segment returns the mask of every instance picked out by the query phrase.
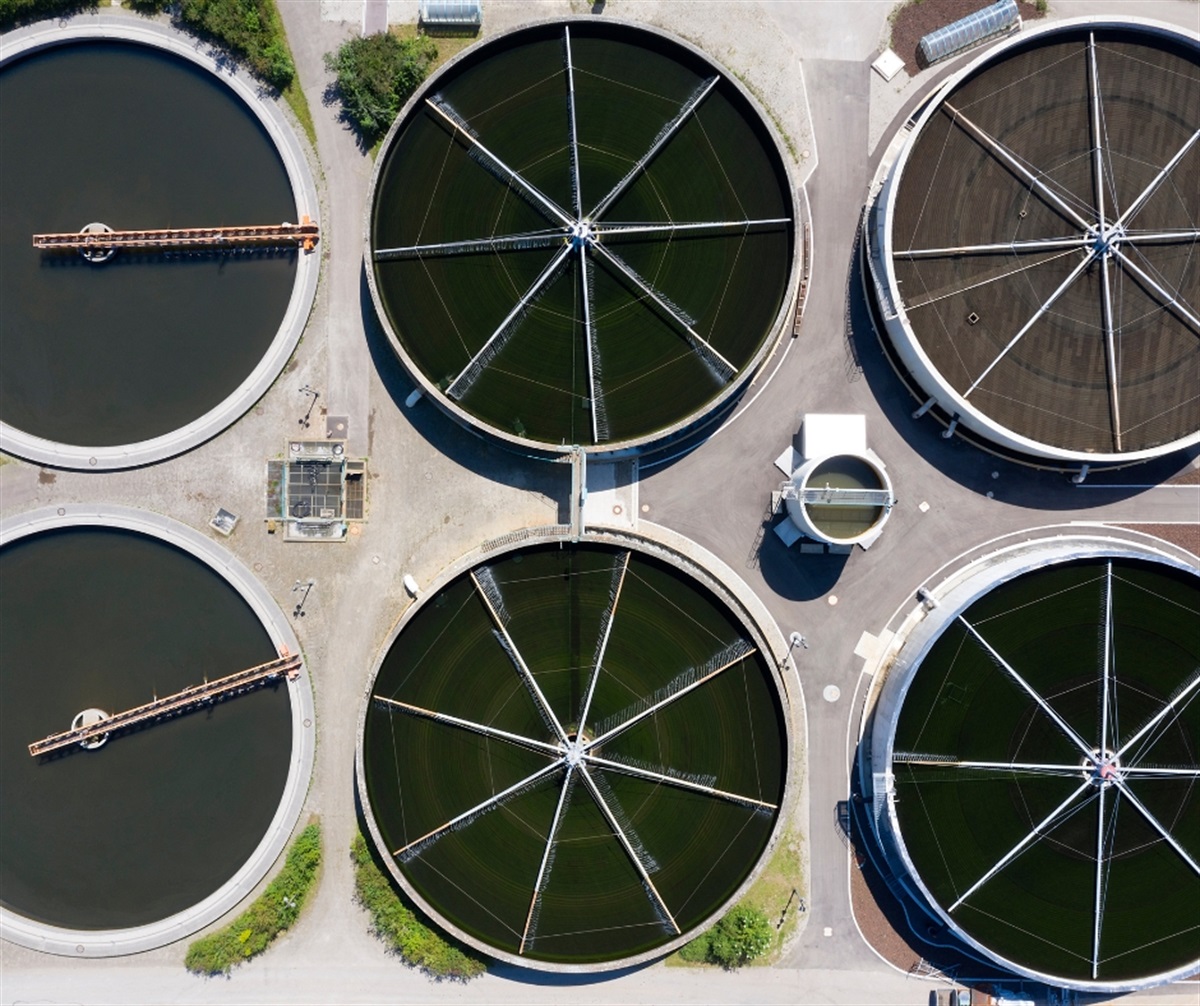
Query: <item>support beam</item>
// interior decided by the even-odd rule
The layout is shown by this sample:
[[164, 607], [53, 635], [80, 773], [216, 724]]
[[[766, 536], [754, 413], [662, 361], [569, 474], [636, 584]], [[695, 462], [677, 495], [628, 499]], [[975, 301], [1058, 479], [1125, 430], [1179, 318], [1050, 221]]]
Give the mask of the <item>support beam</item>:
[[984, 254], [1033, 253], [1041, 251], [1078, 248], [1082, 249], [1094, 241], [1088, 234], [1069, 237], [1024, 240], [1001, 243], [922, 249], [907, 249], [893, 252], [894, 257], [912, 259], [947, 257], [959, 255]]
[[563, 746], [545, 742], [515, 734], [484, 724], [428, 709], [376, 694], [372, 697], [384, 707], [392, 708], [417, 717], [425, 718], [476, 733], [487, 737], [505, 741], [528, 749], [558, 757], [563, 754]]
[[1009, 675], [1037, 704], [1089, 761], [1093, 760], [1093, 753], [1091, 748], [1048, 703], [1037, 691], [1033, 689], [1015, 669], [1002, 657], [961, 614], [958, 618], [971, 634], [990, 655], [995, 662], [1006, 671]]
[[958, 124], [1008, 168], [1024, 180], [1063, 215], [1085, 231], [1091, 226], [1091, 222], [1087, 220], [1044, 183], [1039, 176], [1034, 174], [1015, 154], [948, 102], [944, 102], [943, 107], [952, 115], [952, 121]]
[[1107, 230], [1104, 195], [1104, 182], [1102, 158], [1102, 141], [1100, 111], [1101, 100], [1096, 58], [1096, 50], [1094, 33], [1089, 33], [1089, 102], [1091, 113], [1093, 177], [1099, 232], [1099, 237], [1104, 241], [1107, 237]]
[[496, 806], [519, 791], [539, 781], [563, 766], [566, 762], [564, 758], [560, 758], [537, 772], [514, 784], [503, 791], [490, 797], [468, 810], [393, 852], [393, 856], [401, 856], [418, 846], [442, 835], [473, 816]]
[[1200, 686], [1200, 671], [1196, 672], [1188, 683], [1179, 690], [1176, 695], [1143, 725], [1140, 729], [1124, 742], [1116, 754], [1117, 759], [1123, 758], [1129, 751], [1132, 746], [1153, 729], [1168, 715], [1174, 710], [1177, 705]]
[[641, 878], [647, 890], [651, 894], [659, 909], [669, 921], [677, 934], [681, 932], [680, 928], [654, 885], [634, 848], [589, 773], [585, 764], [579, 766], [581, 775], [589, 789], [593, 798], [609, 823], [622, 846]]
[[1108, 749], [1110, 702], [1111, 693], [1110, 686], [1112, 672], [1113, 634], [1112, 560], [1107, 563], [1106, 572], [1105, 599], [1105, 625], [1103, 646], [1101, 720], [1101, 730], [1099, 752], [1102, 758]]
[[1130, 788], [1118, 777], [1115, 782], [1122, 795], [1127, 798], [1151, 826], [1179, 855], [1196, 874], [1200, 875], [1200, 865], [1162, 825], [1157, 819], [1134, 794]]
[[505, 641], [508, 651], [524, 681], [546, 719], [552, 726], [562, 744], [567, 745], [569, 741], [563, 728], [531, 671], [513, 642], [503, 621], [492, 605], [473, 570], [469, 573], [479, 595], [492, 618], [494, 625]]
[[512, 328], [540, 294], [570, 253], [571, 247], [568, 243], [556, 254], [481, 348], [449, 385], [446, 392], [449, 397], [460, 397], [478, 377], [478, 372], [489, 363], [512, 333]]
[[696, 332], [675, 306], [669, 303], [664, 296], [654, 289], [620, 258], [601, 244], [592, 245], [624, 275], [639, 288], [666, 314], [681, 328], [696, 351], [727, 381], [737, 374], [737, 369], [705, 339]]
[[573, 778], [574, 766], [568, 764], [566, 774], [551, 824], [547, 836], [547, 840], [534, 885], [533, 892], [522, 935], [518, 953], [522, 956], [528, 939], [536, 907], [544, 886], [553, 845], [556, 839], [564, 809], [568, 801]]
[[488, 160], [517, 188], [529, 199], [543, 210], [548, 217], [557, 221], [567, 228], [573, 227], [574, 222], [561, 208], [506, 164], [492, 152], [475, 136], [460, 123], [457, 118], [449, 114], [439, 103], [427, 98], [425, 103], [443, 121], [464, 138], [469, 145], [477, 150]]
[[1125, 231], [1121, 236], [1120, 242], [1123, 244], [1138, 245], [1146, 243], [1162, 243], [1191, 242], [1200, 239], [1200, 229], [1192, 228], [1179, 228], [1175, 229], [1154, 231]]
[[975, 892], [1011, 862], [1032, 842], [1056, 821], [1060, 814], [1064, 811], [1083, 793], [1093, 785], [1090, 779], [1085, 781], [1065, 800], [1040, 822], [990, 869], [946, 910], [952, 913]]
[[574, 77], [569, 26], [564, 26], [564, 37], [566, 72], [568, 91], [569, 147], [574, 213], [577, 219], [582, 217], [577, 128]]
[[598, 645], [594, 664], [579, 717], [578, 723], [581, 734], [586, 725], [599, 675], [600, 675], [615, 615], [632, 553], [626, 550], [610, 604], [605, 617], [603, 632]]
[[1181, 319], [1188, 323], [1196, 334], [1200, 335], [1200, 318], [1182, 301], [1174, 294], [1170, 293], [1155, 280], [1118, 247], [1113, 249], [1113, 253], [1120, 262], [1122, 266], [1131, 272], [1156, 293], [1164, 307], [1168, 310], [1174, 311]]
[[1093, 943], [1091, 967], [1091, 976], [1094, 981], [1098, 974], [1099, 954], [1103, 909], [1103, 886], [1105, 853], [1105, 792], [1107, 787], [1102, 785], [1099, 789], [1098, 798], [1098, 812], [1095, 879], [1094, 888]]
[[983, 371], [963, 394], [964, 399], [970, 395], [986, 378], [994, 368], [1075, 281], [1096, 258], [1095, 250], [1086, 255], [1054, 292], [1040, 307], [1004, 348], [1001, 352]]
[[375, 261], [383, 262], [415, 258], [444, 256], [549, 247], [562, 243], [568, 234], [564, 227], [516, 234], [449, 242], [425, 244], [379, 249], [374, 252]]
[[649, 149], [627, 174], [596, 206], [588, 216], [589, 220], [596, 221], [630, 185], [635, 178], [639, 175], [718, 83], [720, 76], [714, 76], [697, 88], [681, 107], [677, 115], [663, 127]]
[[635, 777], [664, 784], [745, 805], [772, 810], [778, 809], [778, 805], [746, 796], [697, 783], [668, 774], [654, 771], [612, 760], [588, 753], [584, 757], [586, 762], [597, 767], [611, 770]]
[[618, 724], [586, 744], [584, 754], [588, 754], [595, 748], [600, 747], [619, 734], [624, 732], [640, 721], [653, 714], [704, 684], [757, 652], [756, 647], [749, 647], [745, 650], [741, 650], [736, 657], [720, 664], [715, 668], [692, 682]]
[[578, 247], [579, 257], [579, 267], [584, 320], [585, 350], [587, 365], [589, 392], [589, 408], [592, 438], [594, 444], [600, 441], [596, 402], [597, 398], [597, 385], [594, 358], [595, 347], [593, 322], [591, 310], [591, 288], [588, 271], [589, 267], [585, 244], [581, 242]]
[[1078, 775], [1082, 769], [1081, 764], [974, 761], [906, 753], [894, 753], [892, 759], [894, 763], [932, 767], [960, 769], [970, 769], [1003, 772], [1023, 772], [1065, 776]]
[[1121, 769], [1122, 778], [1182, 777], [1187, 778], [1200, 778], [1200, 767], [1173, 767], [1143, 766], [1139, 765]]
[[596, 231], [601, 240], [616, 236], [666, 233], [671, 234], [727, 230], [734, 230], [790, 224], [792, 218], [766, 218], [747, 220], [703, 222], [630, 223], [616, 223], [597, 225]]
[[1158, 174], [1121, 215], [1116, 222], [1115, 227], [1122, 227], [1128, 224], [1131, 220], [1140, 210], [1200, 137], [1200, 129], [1197, 129]]

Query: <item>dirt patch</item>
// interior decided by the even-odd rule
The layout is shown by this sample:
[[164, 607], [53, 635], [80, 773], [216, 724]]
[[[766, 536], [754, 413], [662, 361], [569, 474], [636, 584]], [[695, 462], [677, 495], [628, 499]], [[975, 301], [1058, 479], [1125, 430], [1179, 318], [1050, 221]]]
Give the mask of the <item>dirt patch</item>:
[[[891, 16], [891, 49], [904, 60], [905, 68], [909, 76], [915, 76], [922, 68], [917, 61], [917, 46], [924, 35], [990, 5], [995, 0], [909, 0], [894, 10]], [[1035, 20], [1044, 17], [1035, 4], [1018, 1], [1018, 10], [1023, 21]]]

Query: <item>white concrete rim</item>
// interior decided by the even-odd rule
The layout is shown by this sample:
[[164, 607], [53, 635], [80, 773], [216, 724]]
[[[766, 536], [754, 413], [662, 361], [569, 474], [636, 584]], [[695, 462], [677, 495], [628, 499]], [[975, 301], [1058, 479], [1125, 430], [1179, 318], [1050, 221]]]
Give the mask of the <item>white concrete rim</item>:
[[1007, 449], [1056, 462], [1082, 464], [1127, 464], [1154, 458], [1200, 444], [1200, 430], [1172, 442], [1136, 451], [1105, 453], [1072, 450], [1033, 440], [1001, 425], [956, 391], [932, 362], [914, 333], [895, 273], [893, 257], [893, 227], [899, 183], [911, 151], [929, 119], [936, 114], [945, 96], [968, 76], [1015, 46], [1025, 45], [1041, 37], [1082, 27], [1126, 29], [1138, 28], [1177, 42], [1200, 46], [1200, 34], [1146, 18], [1134, 17], [1118, 18], [1096, 16], [1065, 19], [1025, 29], [988, 48], [933, 89], [911, 130], [902, 125], [900, 133], [911, 133], [891, 168], [879, 197], [885, 200], [881, 247], [870, 240], [870, 229], [865, 227], [873, 272], [880, 268], [897, 315], [884, 321], [888, 336], [913, 378], [947, 415], [958, 415], [961, 425]]
[[1089, 992], [1114, 993], [1130, 992], [1173, 982], [1200, 972], [1200, 958], [1171, 971], [1119, 983], [1067, 979], [1038, 971], [1001, 956], [966, 932], [935, 899], [911, 860], [899, 825], [891, 776], [891, 763], [898, 720], [907, 692], [924, 658], [950, 622], [973, 603], [996, 587], [1025, 573], [1081, 558], [1111, 557], [1151, 561], [1200, 576], [1199, 568], [1146, 542], [1084, 531], [1015, 542], [979, 557], [946, 578], [931, 591], [939, 605], [909, 629], [901, 643], [873, 711], [870, 759], [874, 806], [872, 818], [879, 842], [887, 856], [898, 855], [902, 866], [901, 882], [916, 888], [924, 902], [921, 907], [937, 917], [956, 936], [984, 956], [1015, 973], [1049, 985]]
[[[790, 658], [790, 648], [772, 617], [746, 584], [725, 564], [702, 547], [668, 529], [644, 522], [640, 531], [590, 530], [578, 537], [557, 526], [533, 529], [478, 546], [444, 569], [401, 614], [378, 650], [360, 703], [356, 736], [355, 769], [357, 791], [370, 839], [392, 878], [436, 925], [484, 955], [514, 966], [544, 972], [575, 974], [601, 973], [648, 963], [664, 957], [713, 925], [741, 898], [764, 870], [787, 827], [803, 778], [793, 770], [794, 717], [798, 703], [807, 734], [807, 715], [799, 685], [799, 677]], [[577, 542], [615, 545], [665, 560], [713, 591], [750, 633], [767, 663], [774, 669], [773, 679], [784, 715], [785, 787], [768, 841], [754, 866], [728, 900], [701, 923], [655, 948], [630, 957], [587, 964], [567, 964], [530, 958], [501, 951], [453, 925], [411, 885], [393, 857], [389, 855], [373, 812], [365, 780], [364, 746], [366, 718], [378, 673], [392, 645], [415, 614], [453, 580], [484, 561], [540, 544]]]
[[[302, 335], [315, 298], [322, 254], [319, 248], [311, 253], [297, 252], [296, 274], [290, 298], [275, 337], [254, 369], [229, 396], [211, 410], [172, 432], [127, 445], [93, 446], [59, 443], [22, 431], [0, 419], [0, 450], [53, 467], [84, 470], [115, 470], [153, 463], [176, 455], [203, 443], [236, 421], [264, 395], [281, 372]], [[224, 53], [163, 23], [125, 16], [82, 14], [65, 22], [45, 21], [9, 33], [0, 40], [0, 69], [13, 59], [60, 44], [105, 40], [140, 44], [173, 54], [205, 69], [232, 90], [268, 133], [283, 163], [293, 193], [297, 222], [305, 214], [318, 221], [319, 205], [315, 184], [302, 146], [276, 102], [269, 99], [267, 89], [240, 70], [217, 62]]]
[[[700, 429], [715, 419], [723, 405], [748, 387], [785, 334], [800, 284], [803, 250], [799, 229], [801, 221], [797, 192], [804, 191], [782, 137], [769, 114], [738, 77], [711, 55], [687, 40], [652, 25], [626, 19], [595, 15], [584, 15], [568, 18], [548, 18], [529, 21], [475, 42], [447, 62], [417, 90], [397, 115], [380, 145], [370, 182], [364, 213], [364, 270], [379, 323], [408, 375], [435, 405], [473, 432], [486, 434], [509, 446], [538, 455], [560, 455], [579, 447], [586, 453], [599, 457], [632, 455], [667, 442], [678, 435]], [[435, 91], [443, 76], [461, 61], [473, 55], [479, 48], [523, 31], [548, 26], [589, 22], [618, 26], [655, 35], [677, 45], [721, 71], [722, 80], [729, 82], [749, 105], [772, 140], [785, 174], [792, 206], [793, 248], [789, 277], [778, 312], [755, 353], [731, 383], [697, 411], [660, 430], [626, 440], [581, 445], [553, 444], [521, 437], [485, 422], [456, 403], [431, 382], [406, 352], [387, 315], [378, 292], [372, 256], [372, 217], [379, 180], [393, 141], [416, 104]]]
[[[154, 923], [125, 929], [107, 930], [73, 930], [41, 923], [0, 908], [0, 938], [42, 952], [75, 957], [111, 957], [150, 950], [183, 939], [222, 917], [250, 894], [280, 856], [298, 820], [306, 798], [315, 754], [315, 710], [311, 683], [306, 662], [298, 679], [287, 681], [291, 709], [292, 735], [288, 775], [275, 813], [260, 843], [237, 872], [218, 889], [192, 907]], [[293, 655], [303, 652], [288, 619], [269, 592], [237, 558], [200, 532], [162, 515], [128, 507], [105, 504], [76, 504], [56, 508], [46, 507], [0, 520], [0, 547], [26, 537], [59, 528], [100, 527], [132, 531], [169, 543], [204, 563], [233, 587], [251, 608], [278, 651], [285, 646]]]

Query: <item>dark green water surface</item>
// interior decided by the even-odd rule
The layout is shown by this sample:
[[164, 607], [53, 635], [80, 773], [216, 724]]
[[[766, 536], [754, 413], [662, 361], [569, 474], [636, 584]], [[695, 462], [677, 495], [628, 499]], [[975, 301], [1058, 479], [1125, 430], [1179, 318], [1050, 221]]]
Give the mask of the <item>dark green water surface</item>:
[[[778, 805], [785, 783], [785, 727], [770, 668], [754, 653], [602, 746], [602, 757], [703, 780], [703, 784]], [[367, 714], [364, 744], [366, 782], [372, 809], [389, 851], [396, 850], [549, 764], [551, 758], [499, 740], [375, 705]], [[548, 961], [583, 963], [611, 960], [654, 949], [675, 935], [661, 920], [630, 858], [585, 786], [573, 782], [535, 922], [524, 955]], [[466, 932], [506, 952], [517, 954], [565, 772], [561, 771], [436, 841], [400, 866], [409, 880], [434, 908]], [[383, 663], [373, 692], [548, 742], [553, 735], [493, 631], [493, 623], [469, 576], [463, 576], [426, 604], [401, 633]], [[654, 862], [649, 877], [683, 931], [700, 923], [731, 896], [756, 863], [772, 830], [776, 813], [593, 767], [627, 817], [628, 828]], [[615, 569], [625, 553], [605, 546], [526, 549], [491, 564], [509, 618], [507, 629], [561, 723], [575, 733]], [[745, 634], [711, 593], [673, 568], [635, 552], [629, 564], [584, 736], [595, 736], [688, 668], [698, 666]]]
[[31, 248], [32, 233], [76, 231], [93, 220], [126, 229], [278, 223], [296, 217], [295, 205], [280, 155], [252, 112], [212, 74], [173, 56], [130, 42], [83, 42], [56, 46], [6, 65], [0, 73], [0, 386], [0, 418], [23, 432], [63, 443], [102, 446], [139, 442], [177, 429], [216, 407], [249, 375], [275, 337], [293, 288], [295, 255], [165, 257], [124, 251], [102, 266], [90, 265], [75, 253], [45, 253]]
[[[792, 217], [794, 208], [785, 170], [766, 128], [730, 81], [722, 80], [628, 189], [600, 218], [601, 222], [695, 222]], [[624, 26], [570, 24], [576, 98], [581, 205], [585, 217], [643, 155], [697, 86], [718, 71], [676, 44]], [[609, 238], [604, 243], [695, 321], [693, 327], [739, 370], [754, 358], [781, 306], [791, 266], [792, 227], [781, 224], [767, 229]], [[437, 81], [436, 92], [469, 124], [485, 147], [573, 215], [563, 25], [526, 30], [479, 49]], [[552, 226], [546, 216], [470, 156], [467, 143], [419, 101], [385, 153], [372, 215], [372, 247], [387, 248], [522, 233]], [[432, 383], [446, 387], [488, 339], [562, 244], [555, 247], [378, 262], [374, 267], [382, 304], [407, 355]], [[593, 443], [578, 256], [572, 253], [568, 267], [535, 305], [495, 360], [457, 404], [496, 429], [553, 444]], [[592, 269], [599, 385], [612, 441], [644, 437], [700, 410], [726, 387], [698, 357], [675, 324], [599, 254]]]
[[290, 752], [290, 706], [285, 686], [270, 686], [201, 711], [111, 739], [97, 751], [69, 748], [62, 757], [31, 758], [28, 743], [69, 727], [75, 713], [94, 706], [112, 713], [272, 658], [275, 652], [265, 630], [240, 596], [209, 567], [172, 546], [133, 532], [87, 528], [43, 533], [7, 545], [0, 553], [0, 897], [5, 908], [40, 922], [78, 929], [124, 928], [158, 921], [207, 897], [240, 868], [263, 837], [285, 786]]
[[[901, 712], [895, 750], [952, 756], [958, 760], [1068, 765], [1057, 773], [975, 770], [937, 765], [895, 764], [898, 813], [907, 848], [925, 885], [947, 909], [1084, 782], [1081, 752], [958, 621], [944, 632], [917, 671]], [[990, 949], [1027, 968], [1073, 980], [1118, 982], [1169, 971], [1200, 959], [1200, 877], [1114, 785], [1104, 789], [1105, 863], [1098, 975], [1092, 976], [1099, 789], [1093, 786], [1037, 840], [950, 914], [957, 924]], [[996, 588], [966, 611], [965, 618], [1089, 745], [1099, 747], [1108, 563], [1089, 560], [1037, 570]], [[1156, 564], [1116, 559], [1112, 564], [1112, 636], [1108, 748], [1116, 751], [1200, 671], [1200, 578]], [[1193, 776], [1126, 779], [1129, 789], [1194, 860], [1200, 862], [1200, 780]], [[1200, 767], [1200, 704], [1191, 697], [1121, 758], [1121, 766]]]

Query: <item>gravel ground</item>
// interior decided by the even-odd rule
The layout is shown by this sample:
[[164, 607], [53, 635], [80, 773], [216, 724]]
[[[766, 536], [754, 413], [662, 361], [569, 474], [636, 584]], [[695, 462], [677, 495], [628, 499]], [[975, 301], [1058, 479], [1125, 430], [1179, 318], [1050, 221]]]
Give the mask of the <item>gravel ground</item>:
[[[905, 61], [905, 70], [914, 77], [921, 69], [917, 61], [917, 45], [924, 35], [989, 5], [994, 0], [912, 0], [898, 6], [891, 16], [891, 48]], [[1034, 3], [1018, 2], [1018, 6], [1023, 22], [1043, 18]]]
[[1184, 524], [1158, 524], [1139, 523], [1133, 524], [1116, 525], [1135, 531], [1156, 536], [1200, 556], [1200, 523]]

